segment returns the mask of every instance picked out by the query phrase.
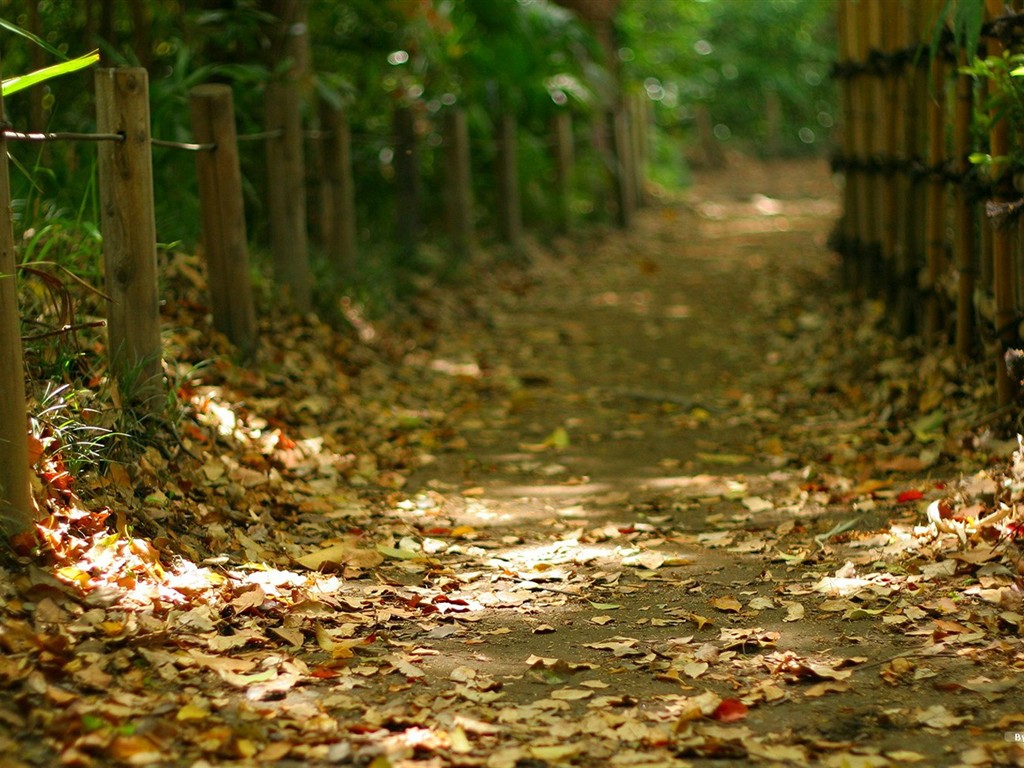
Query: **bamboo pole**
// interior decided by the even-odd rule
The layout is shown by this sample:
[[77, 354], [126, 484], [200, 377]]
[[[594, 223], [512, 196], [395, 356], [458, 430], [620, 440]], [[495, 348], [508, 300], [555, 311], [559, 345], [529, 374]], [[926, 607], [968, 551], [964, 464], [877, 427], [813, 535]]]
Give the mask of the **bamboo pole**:
[[[857, 152], [862, 168], [862, 183], [858, 185], [860, 221], [860, 253], [858, 275], [858, 292], [863, 296], [871, 295], [875, 282], [877, 253], [878, 249], [877, 228], [878, 211], [877, 176], [870, 166], [874, 159], [874, 139], [872, 128], [876, 120], [874, 97], [875, 83], [871, 74], [867, 71], [855, 81], [855, 96], [857, 107]], [[870, 6], [866, 5], [858, 7], [858, 13], [851, 14], [857, 25], [854, 38], [856, 62], [866, 67], [869, 59], [871, 18], [867, 11]]]
[[898, 137], [902, 162], [901, 188], [896, 195], [904, 201], [897, 223], [897, 261], [901, 277], [901, 290], [898, 308], [898, 328], [904, 336], [922, 331], [924, 326], [923, 288], [927, 277], [925, 257], [927, 234], [926, 226], [928, 185], [920, 172], [928, 153], [927, 127], [929, 78], [923, 67], [928, 61], [927, 49], [931, 29], [928, 3], [910, 3], [900, 6], [904, 15], [904, 30], [898, 44], [903, 50], [915, 52], [902, 61], [900, 102], [904, 104], [902, 132]]
[[[995, 378], [999, 405], [1006, 405], [1015, 398], [1019, 384], [1011, 380], [1007, 374], [1004, 353], [1016, 340], [1016, 321], [1014, 259], [1012, 238], [1008, 226], [995, 226], [992, 231], [993, 243], [993, 271], [994, 325], [999, 344], [997, 349]], [[990, 115], [993, 120], [989, 135], [989, 151], [993, 158], [1004, 158], [1009, 155], [1010, 147], [1009, 124], [994, 112]], [[994, 203], [1003, 205], [1012, 199], [1012, 184], [1004, 161], [993, 163]], [[986, 11], [990, 19], [998, 18], [1004, 14], [1003, 0], [986, 0]], [[1003, 44], [994, 38], [989, 40], [989, 56], [1002, 56]]]
[[[901, 104], [902, 91], [901, 74], [891, 60], [885, 59], [880, 84], [880, 134], [882, 167], [880, 177], [881, 196], [879, 201], [880, 217], [880, 236], [884, 281], [881, 293], [886, 297], [890, 320], [895, 321], [897, 333], [904, 333], [899, 315], [902, 298], [904, 275], [900, 268], [900, 243], [897, 236], [898, 222], [902, 210], [906, 205], [899, 162], [906, 158], [901, 155], [899, 138], [904, 128], [905, 104]], [[875, 21], [878, 27], [875, 33], [876, 50], [884, 57], [896, 50], [903, 35], [904, 15], [895, 3], [878, 0], [879, 8]]]
[[[955, 186], [954, 211], [954, 224], [955, 228], [954, 251], [958, 277], [956, 335], [955, 340], [956, 352], [962, 361], [970, 357], [974, 340], [974, 289], [975, 281], [974, 254], [976, 234], [976, 215], [973, 203], [964, 184], [960, 183]], [[973, 80], [968, 74], [958, 74], [956, 81], [954, 116], [953, 149], [954, 173], [963, 180], [970, 167], [969, 158], [972, 151], [971, 132], [973, 113]], [[959, 54], [959, 66], [966, 66], [966, 54], [962, 50]]]
[[858, 106], [854, 95], [855, 81], [852, 66], [854, 62], [853, 52], [856, 48], [856, 25], [851, 16], [851, 5], [849, 0], [840, 0], [837, 10], [837, 33], [839, 49], [839, 64], [844, 75], [839, 82], [843, 118], [842, 127], [842, 143], [844, 178], [843, 195], [844, 203], [841, 223], [842, 241], [840, 245], [842, 261], [843, 282], [847, 290], [856, 290], [858, 281], [857, 277], [860, 252], [860, 232], [859, 187], [863, 181], [863, 174], [859, 166], [861, 159], [858, 150], [860, 128], [856, 110]]
[[[941, 294], [941, 276], [947, 267], [945, 230], [947, 217], [946, 182], [937, 171], [946, 161], [945, 129], [947, 120], [946, 109], [946, 81], [948, 68], [941, 52], [934, 57], [930, 71], [930, 86], [927, 113], [927, 133], [928, 137], [927, 164], [932, 171], [927, 178], [927, 196], [925, 214], [926, 228], [925, 251], [926, 270], [924, 324], [925, 335], [930, 338], [936, 337], [944, 326], [945, 320], [943, 313], [945, 303]], [[937, 15], [933, 14], [925, 19], [926, 24], [934, 17], [937, 21]]]
[[[870, 161], [873, 165], [871, 189], [872, 227], [870, 242], [871, 266], [869, 276], [869, 294], [886, 299], [892, 282], [892, 266], [891, 253], [887, 251], [886, 235], [889, 219], [889, 199], [883, 165], [891, 158], [887, 155], [888, 132], [891, 128], [891, 122], [886, 113], [888, 102], [886, 96], [887, 77], [880, 71], [872, 70], [868, 78], [869, 97], [869, 111], [866, 117], [866, 127], [869, 135]], [[883, 18], [883, 0], [866, 0], [864, 18], [866, 38], [864, 52], [865, 60], [870, 61], [874, 53], [882, 50], [882, 36], [887, 20]]]
[[[29, 529], [35, 518], [35, 508], [30, 489], [25, 380], [16, 279], [16, 263], [6, 138], [0, 131], [0, 531], [6, 537]], [[0, 96], [0, 122], [4, 121], [3, 102]]]
[[211, 83], [197, 86], [190, 91], [191, 122], [194, 140], [198, 143], [213, 143], [213, 150], [196, 153], [197, 173], [203, 243], [213, 315], [214, 326], [234, 344], [245, 359], [255, 351], [257, 341], [256, 320], [249, 268], [249, 257], [241, 175], [231, 86]]
[[156, 412], [163, 406], [163, 394], [154, 201], [149, 108], [148, 78], [145, 68], [98, 69], [95, 78], [98, 133], [123, 134], [124, 141], [98, 143], [98, 168], [106, 291], [111, 300], [108, 306], [108, 348], [111, 370], [118, 382], [122, 398], [145, 411]]

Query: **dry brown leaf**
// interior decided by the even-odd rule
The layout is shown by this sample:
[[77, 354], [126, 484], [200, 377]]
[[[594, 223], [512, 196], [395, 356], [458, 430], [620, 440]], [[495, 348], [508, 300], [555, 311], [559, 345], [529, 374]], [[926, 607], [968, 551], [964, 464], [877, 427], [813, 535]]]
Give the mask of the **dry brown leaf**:
[[359, 547], [357, 539], [347, 539], [294, 559], [297, 563], [310, 570], [321, 570], [326, 566], [336, 568], [343, 566], [363, 569], [367, 569], [375, 567], [384, 561], [384, 556], [375, 550]]
[[712, 599], [711, 605], [717, 609], [724, 612], [737, 612], [741, 611], [743, 606], [735, 597], [728, 596]]

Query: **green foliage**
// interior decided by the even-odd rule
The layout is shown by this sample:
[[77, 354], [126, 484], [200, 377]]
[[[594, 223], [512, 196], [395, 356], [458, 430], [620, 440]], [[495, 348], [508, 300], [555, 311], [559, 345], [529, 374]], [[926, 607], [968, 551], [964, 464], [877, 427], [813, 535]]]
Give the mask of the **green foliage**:
[[937, 53], [942, 39], [944, 29], [950, 29], [953, 35], [955, 48], [970, 52], [969, 59], [975, 58], [978, 50], [985, 14], [985, 0], [946, 0], [935, 21], [933, 29], [931, 49], [933, 57]]
[[1024, 148], [1019, 141], [1012, 142], [1008, 156], [993, 156], [988, 150], [989, 132], [996, 123], [1004, 121], [1009, 125], [1009, 134], [1014, 137], [1024, 136], [1024, 54], [1004, 51], [999, 55], [982, 56], [981, 38], [986, 14], [984, 0], [946, 0], [934, 23], [931, 50], [932, 57], [939, 56], [945, 30], [952, 32], [954, 48], [970, 62], [959, 70], [985, 84], [984, 97], [976, 102], [972, 123], [976, 151], [970, 155], [970, 161], [981, 169], [992, 180], [1007, 170], [1018, 174], [1024, 167]]
[[835, 121], [836, 99], [828, 71], [835, 58], [833, 3], [829, 0], [717, 0], [713, 2], [662, 2], [658, 0], [625, 0], [619, 26], [622, 41], [620, 56], [625, 73], [642, 85], [656, 106], [656, 117], [663, 132], [677, 135], [682, 127], [691, 138], [696, 129], [697, 105], [704, 105], [710, 114], [716, 138], [765, 155], [819, 153], [827, 147], [830, 130]]
[[[1019, 135], [1024, 128], [1024, 82], [1019, 75], [1024, 74], [1024, 54], [1013, 55], [1005, 52], [1001, 56], [976, 57], [969, 66], [963, 67], [960, 71], [982, 81], [987, 81], [989, 86], [985, 91], [985, 97], [975, 112], [972, 123], [975, 136], [975, 144], [980, 147], [986, 147], [990, 129], [996, 122], [1007, 121], [1014, 135]], [[995, 167], [1004, 163], [1009, 159], [1014, 167], [1020, 167], [1024, 161], [1024, 148], [1017, 148], [1011, 158], [993, 156], [984, 150], [971, 153], [970, 162], [985, 169], [991, 176], [995, 171]]]

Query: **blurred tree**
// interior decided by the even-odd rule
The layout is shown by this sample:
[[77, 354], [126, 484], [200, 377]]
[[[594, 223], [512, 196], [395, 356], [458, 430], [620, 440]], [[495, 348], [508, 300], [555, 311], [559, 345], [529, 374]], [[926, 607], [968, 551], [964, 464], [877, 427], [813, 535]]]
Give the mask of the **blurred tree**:
[[619, 52], [627, 77], [642, 83], [649, 96], [657, 103], [659, 124], [668, 131], [687, 126], [700, 135], [702, 117], [708, 130], [700, 138], [734, 146], [766, 156], [824, 151], [834, 119], [835, 97], [828, 71], [835, 56], [832, 0], [694, 0], [687, 2], [663, 2], [659, 0], [625, 0], [617, 21], [623, 43]]

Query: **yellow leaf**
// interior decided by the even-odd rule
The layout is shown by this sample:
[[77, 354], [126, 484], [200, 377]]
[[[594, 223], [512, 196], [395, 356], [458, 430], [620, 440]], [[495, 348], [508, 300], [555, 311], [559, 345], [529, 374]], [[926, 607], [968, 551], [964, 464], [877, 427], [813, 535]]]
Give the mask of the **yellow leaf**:
[[559, 689], [551, 692], [550, 696], [552, 699], [569, 701], [586, 699], [593, 695], [593, 691], [582, 689]]
[[705, 625], [713, 625], [713, 621], [708, 618], [697, 614], [691, 614], [687, 617], [692, 621], [694, 621], [697, 625], [698, 630], [702, 629]]
[[195, 704], [189, 703], [180, 708], [176, 715], [176, 720], [181, 721], [204, 720], [210, 715], [209, 710]]
[[423, 553], [406, 549], [389, 547], [382, 545], [378, 545], [376, 551], [380, 554], [388, 558], [404, 560], [423, 559]]
[[566, 430], [562, 427], [558, 427], [549, 435], [544, 439], [544, 445], [559, 450], [567, 449], [570, 445], [570, 439]]
[[750, 461], [750, 457], [742, 454], [714, 453], [698, 452], [696, 456], [698, 460], [704, 463], [711, 464], [731, 466], [741, 465]]
[[557, 761], [576, 755], [580, 748], [580, 745], [568, 744], [563, 745], [530, 746], [530, 752], [535, 759], [546, 761]]
[[742, 609], [742, 605], [736, 598], [729, 596], [717, 598], [711, 601], [712, 605], [719, 610], [727, 612], [738, 612]]
[[125, 629], [125, 623], [121, 621], [102, 621], [97, 626], [106, 634], [111, 637], [114, 637], [121, 634]]
[[321, 625], [317, 625], [315, 632], [317, 641], [321, 648], [325, 651], [329, 653], [335, 658], [354, 658], [354, 653], [353, 648], [359, 646], [367, 645], [369, 641], [365, 638], [346, 638], [338, 639], [331, 635], [329, 631]]
[[79, 587], [86, 587], [91, 580], [91, 576], [86, 572], [76, 566], [67, 566], [58, 569], [57, 574], [58, 576], [68, 582], [77, 583]]
[[336, 566], [348, 565], [358, 568], [371, 568], [383, 562], [383, 557], [378, 553], [371, 550], [358, 547], [354, 538], [343, 541], [302, 556], [296, 559], [297, 563], [310, 570], [321, 570], [325, 565]]
[[472, 751], [472, 746], [464, 730], [461, 725], [456, 725], [450, 734], [451, 750], [456, 753], [461, 754], [465, 754]]

